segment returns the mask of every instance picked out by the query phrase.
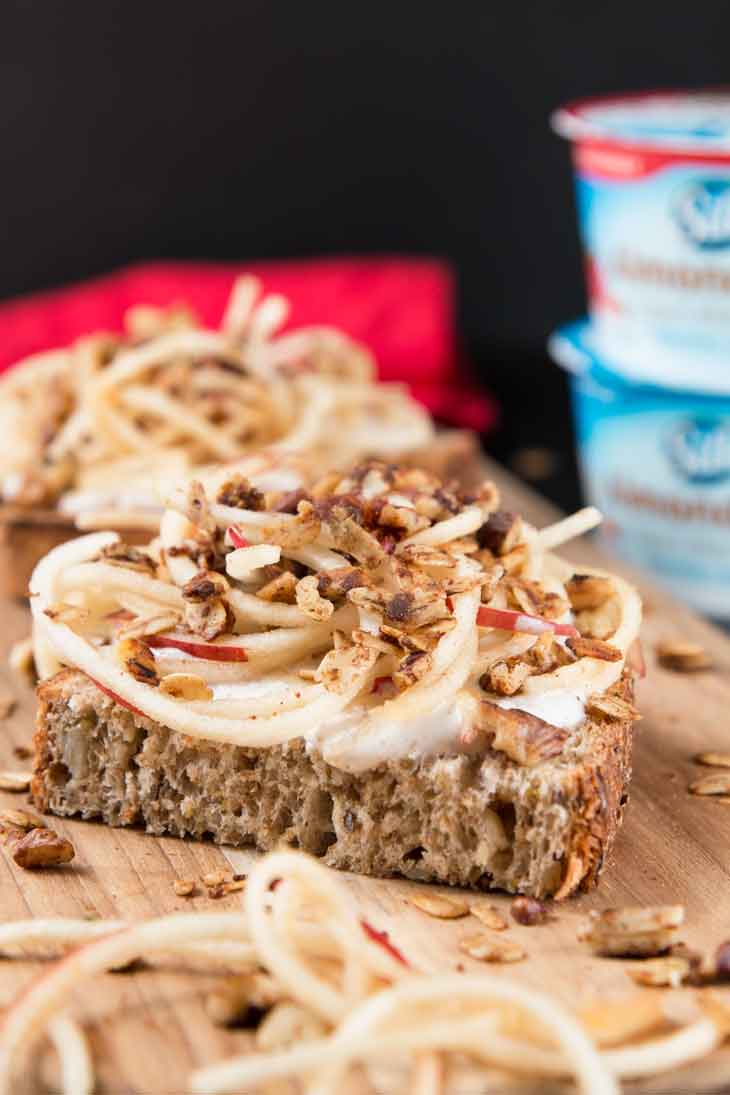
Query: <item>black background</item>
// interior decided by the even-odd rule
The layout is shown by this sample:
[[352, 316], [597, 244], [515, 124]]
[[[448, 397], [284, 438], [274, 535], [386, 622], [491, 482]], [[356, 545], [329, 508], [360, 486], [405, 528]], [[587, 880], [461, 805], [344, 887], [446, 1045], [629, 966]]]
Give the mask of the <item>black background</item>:
[[431, 252], [451, 257], [459, 274], [462, 328], [482, 377], [504, 404], [504, 424], [488, 443], [507, 461], [525, 444], [548, 445], [559, 459], [543, 486], [565, 503], [575, 496], [564, 382], [545, 359], [544, 338], [554, 326], [585, 309], [567, 146], [549, 131], [548, 113], [565, 99], [594, 93], [672, 85], [696, 86], [728, 81], [729, 3], [600, 3], [546, 0], [533, 2], [349, 3], [261, 2], [140, 3], [135, 0], [3, 0], [0, 10], [0, 189], [4, 226], [0, 255], [0, 297], [75, 279], [148, 256], [236, 258], [372, 251]]

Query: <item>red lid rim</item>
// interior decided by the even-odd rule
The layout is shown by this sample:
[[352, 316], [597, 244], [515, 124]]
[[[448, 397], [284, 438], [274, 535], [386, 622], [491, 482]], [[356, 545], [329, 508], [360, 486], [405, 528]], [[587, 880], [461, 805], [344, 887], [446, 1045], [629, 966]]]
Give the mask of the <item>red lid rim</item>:
[[639, 91], [599, 95], [570, 100], [551, 113], [550, 123], [554, 131], [560, 136], [573, 141], [592, 141], [625, 147], [648, 148], [658, 148], [666, 151], [687, 152], [695, 154], [702, 151], [717, 152], [726, 148], [730, 151], [730, 135], [714, 143], [687, 138], [686, 142], [668, 139], [660, 140], [626, 134], [620, 134], [586, 118], [585, 113], [590, 107], [627, 104], [642, 101], [661, 99], [679, 99], [704, 95], [725, 96], [730, 100], [730, 85], [724, 84], [690, 88], [661, 88]]

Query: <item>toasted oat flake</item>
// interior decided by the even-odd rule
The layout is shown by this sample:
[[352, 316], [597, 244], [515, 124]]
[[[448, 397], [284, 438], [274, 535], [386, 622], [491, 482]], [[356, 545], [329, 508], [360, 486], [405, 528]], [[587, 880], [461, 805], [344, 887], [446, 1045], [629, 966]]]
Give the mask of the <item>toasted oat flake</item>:
[[710, 752], [698, 753], [694, 758], [695, 762], [704, 766], [724, 768], [730, 768], [730, 753]]
[[690, 961], [686, 957], [669, 955], [664, 957], [650, 959], [634, 964], [625, 970], [637, 984], [649, 986], [677, 988], [687, 979], [691, 971]]
[[616, 957], [641, 956], [650, 957], [662, 954], [676, 941], [677, 931], [684, 921], [684, 906], [629, 906], [590, 913], [587, 922], [579, 929], [578, 939], [588, 943], [597, 954]]
[[471, 915], [480, 921], [484, 926], [489, 928], [494, 931], [502, 931], [506, 930], [508, 926], [508, 922], [494, 906], [489, 906], [478, 904], [473, 904], [470, 909]]
[[677, 640], [662, 640], [656, 644], [655, 648], [658, 660], [663, 667], [679, 672], [691, 672], [711, 668], [712, 660], [706, 649], [699, 644], [687, 641]]
[[45, 822], [39, 816], [23, 810], [11, 809], [7, 809], [0, 812], [0, 823], [27, 830], [34, 828], [45, 827]]
[[497, 963], [508, 963], [520, 961], [526, 957], [526, 952], [519, 944], [501, 939], [496, 939], [482, 933], [462, 939], [459, 944], [460, 950], [478, 960]]
[[163, 677], [160, 683], [160, 691], [176, 699], [191, 701], [201, 700], [206, 701], [213, 699], [213, 691], [203, 679], [195, 674], [181, 673], [174, 673]]
[[608, 693], [599, 693], [589, 697], [586, 702], [586, 710], [595, 717], [622, 721], [626, 720], [637, 721], [641, 719], [641, 715], [631, 703], [621, 697]]
[[730, 794], [730, 772], [718, 772], [704, 776], [690, 784], [688, 788], [691, 794], [699, 796], [706, 796], [725, 795]]
[[462, 899], [449, 897], [436, 893], [421, 893], [408, 896], [408, 902], [432, 917], [443, 919], [454, 919], [463, 917], [468, 915], [470, 910], [468, 903]]
[[6, 771], [0, 771], [0, 790], [15, 792], [22, 792], [28, 790], [30, 786], [32, 775], [30, 772], [16, 772], [4, 770]]

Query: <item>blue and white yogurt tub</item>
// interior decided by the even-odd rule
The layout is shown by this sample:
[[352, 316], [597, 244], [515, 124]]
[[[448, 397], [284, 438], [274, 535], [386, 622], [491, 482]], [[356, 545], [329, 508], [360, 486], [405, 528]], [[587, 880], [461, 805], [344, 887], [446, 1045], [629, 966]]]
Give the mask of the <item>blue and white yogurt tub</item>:
[[639, 375], [629, 376], [603, 353], [594, 326], [588, 321], [579, 321], [559, 329], [549, 340], [549, 351], [556, 362], [570, 373], [580, 467], [587, 499], [605, 514], [602, 535], [614, 552], [654, 575], [659, 582], [699, 610], [718, 619], [730, 620], [730, 367], [724, 388], [666, 386]]
[[640, 369], [660, 360], [664, 379], [676, 372], [679, 384], [689, 354], [706, 382], [717, 388], [728, 369], [730, 341], [730, 89], [696, 92], [667, 91], [585, 100], [562, 107], [552, 118], [554, 129], [572, 141], [581, 236], [584, 246], [594, 339], [602, 352]]

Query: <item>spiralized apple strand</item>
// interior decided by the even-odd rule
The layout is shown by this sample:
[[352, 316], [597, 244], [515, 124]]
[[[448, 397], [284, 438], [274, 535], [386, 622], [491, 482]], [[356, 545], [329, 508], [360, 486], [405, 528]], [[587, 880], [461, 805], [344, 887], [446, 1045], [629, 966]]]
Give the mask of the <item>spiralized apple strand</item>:
[[405, 548], [411, 545], [431, 546], [436, 547], [468, 535], [476, 531], [484, 522], [485, 518], [482, 510], [477, 506], [471, 506], [454, 516], [441, 521], [402, 540], [396, 547], [396, 553], [400, 553]]
[[[68, 568], [59, 575], [58, 588], [59, 593], [77, 589], [96, 588], [103, 589], [106, 593], [114, 591], [136, 592], [148, 599], [173, 608], [182, 609], [183, 603], [181, 592], [176, 586], [113, 564], [102, 562], [85, 562]], [[116, 542], [118, 538], [114, 533], [114, 539], [110, 543]]]
[[92, 1095], [94, 1087], [94, 1074], [92, 1058], [87, 1040], [79, 1024], [68, 1015], [56, 1015], [49, 1024], [49, 1034], [60, 1060], [62, 1081], [62, 1088], [64, 1095]]
[[537, 537], [540, 548], [544, 551], [552, 550], [557, 547], [586, 533], [599, 525], [603, 518], [601, 513], [596, 507], [590, 506], [577, 511], [553, 524], [540, 530]]
[[119, 396], [124, 406], [135, 412], [149, 413], [169, 422], [178, 427], [183, 435], [187, 433], [193, 440], [197, 441], [216, 458], [222, 461], [233, 461], [240, 453], [240, 444], [224, 430], [211, 424], [202, 416], [196, 414], [159, 390], [132, 384]]
[[13, 1095], [13, 1074], [17, 1058], [23, 1049], [27, 1050], [76, 985], [95, 975], [127, 964], [140, 957], [167, 951], [175, 945], [199, 942], [206, 943], [216, 940], [247, 939], [248, 933], [245, 921], [239, 914], [174, 914], [131, 927], [72, 951], [41, 978], [34, 982], [7, 1012], [0, 1034], [0, 1095]]
[[[314, 702], [305, 714], [295, 710], [263, 719], [236, 720], [216, 715], [214, 703], [210, 705], [207, 714], [192, 711], [161, 693], [134, 680], [120, 667], [104, 659], [93, 646], [63, 623], [53, 621], [44, 613], [49, 603], [33, 577], [30, 588], [38, 593], [32, 600], [32, 612], [39, 635], [47, 639], [63, 661], [80, 669], [134, 706], [143, 709], [149, 717], [191, 736], [255, 747], [278, 744], [304, 732], [319, 720], [332, 716], [344, 708], [366, 684], [376, 660], [374, 651], [360, 658], [360, 664], [353, 673], [349, 686], [340, 693], [329, 693]], [[44, 573], [53, 581], [59, 569], [63, 571], [64, 545], [50, 553], [44, 560]], [[77, 552], [84, 549], [77, 546], [86, 540], [97, 550], [98, 537], [92, 536], [73, 542]], [[123, 568], [108, 567], [113, 572]]]

